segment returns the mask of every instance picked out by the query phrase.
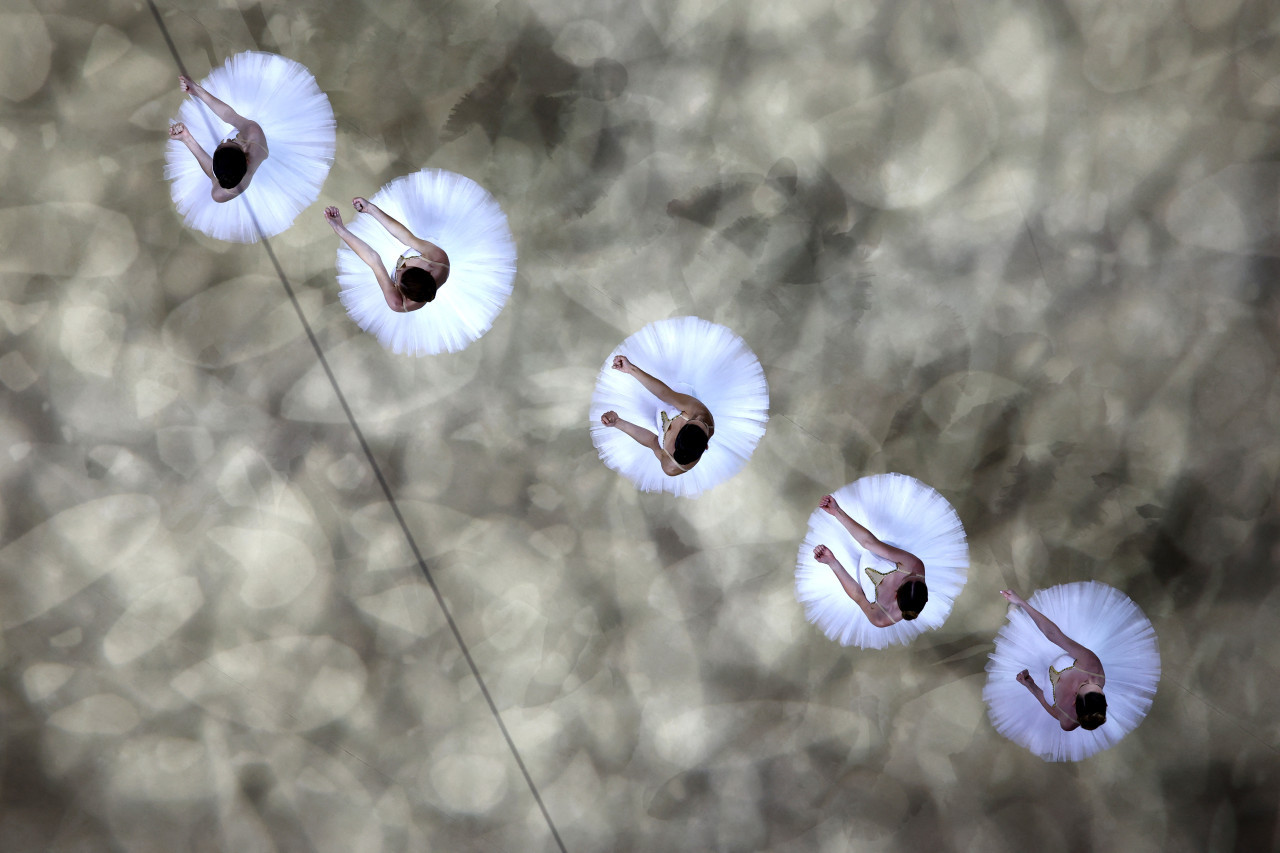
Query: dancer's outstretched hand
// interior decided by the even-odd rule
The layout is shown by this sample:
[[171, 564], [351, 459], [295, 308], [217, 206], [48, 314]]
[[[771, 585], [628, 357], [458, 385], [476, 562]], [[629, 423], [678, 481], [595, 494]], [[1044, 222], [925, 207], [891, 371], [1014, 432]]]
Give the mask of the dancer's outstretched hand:
[[180, 122], [169, 125], [169, 136], [173, 139], [185, 140], [190, 135], [183, 123]]
[[343, 224], [341, 214], [339, 210], [336, 206], [329, 206], [324, 209], [324, 217], [329, 224], [336, 229]]
[[838, 560], [827, 546], [820, 544], [814, 548], [814, 557], [818, 562], [829, 565], [833, 565]]
[[352, 201], [353, 208], [359, 213], [371, 212], [372, 205], [364, 197], [355, 197]]
[[612, 364], [612, 368], [629, 374], [634, 367], [627, 357], [622, 355], [618, 355], [614, 357]]
[[1017, 674], [1016, 679], [1018, 682], [1029, 689], [1035, 686], [1034, 682], [1027, 669], [1025, 669]]
[[606, 411], [601, 417], [601, 423], [607, 427], [615, 427], [619, 418], [616, 411]]
[[196, 84], [187, 75], [181, 75], [178, 79], [180, 90], [185, 93], [191, 93], [196, 88]]
[[1017, 606], [1025, 606], [1026, 604], [1025, 600], [1013, 590], [1001, 590], [1000, 593], [1010, 604]]
[[840, 507], [832, 495], [824, 495], [819, 502], [819, 508], [836, 517], [840, 512]]

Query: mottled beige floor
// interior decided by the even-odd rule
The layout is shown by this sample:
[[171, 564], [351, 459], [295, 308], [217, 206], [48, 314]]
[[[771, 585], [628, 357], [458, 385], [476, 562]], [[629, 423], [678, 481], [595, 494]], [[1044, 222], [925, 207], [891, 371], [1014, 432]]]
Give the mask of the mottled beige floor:
[[[339, 116], [338, 158], [319, 201], [272, 244], [569, 851], [1264, 851], [1280, 845], [1278, 496], [1280, 312], [1280, 9], [1262, 0], [1144, 0], [1140, 2], [571, 0], [272, 2], [156, 0], [179, 55], [196, 77], [241, 49], [278, 51], [311, 67]], [[161, 177], [165, 126], [179, 105], [175, 64], [152, 12], [138, 0], [7, 0], [0, 9], [0, 469], [1, 849], [7, 851], [523, 851], [557, 848], [388, 506], [263, 248], [217, 243], [182, 227]], [[491, 332], [463, 353], [414, 361], [389, 356], [341, 310], [323, 209], [425, 165], [459, 170], [491, 188], [507, 211], [522, 254], [515, 293]], [[732, 326], [762, 359], [772, 390], [770, 429], [744, 474], [695, 503], [637, 493], [596, 459], [584, 422], [595, 371], [614, 345], [646, 322], [689, 312]], [[1095, 577], [1127, 591], [1156, 623], [1165, 672], [1149, 718], [1117, 748], [1075, 766], [1047, 765], [994, 733], [982, 708], [983, 663], [1006, 610], [997, 594]], [[952, 499], [971, 534], [972, 576], [944, 629], [896, 651], [840, 649], [806, 624], [791, 592], [794, 551], [818, 497], [862, 474], [892, 469], [922, 478]]]

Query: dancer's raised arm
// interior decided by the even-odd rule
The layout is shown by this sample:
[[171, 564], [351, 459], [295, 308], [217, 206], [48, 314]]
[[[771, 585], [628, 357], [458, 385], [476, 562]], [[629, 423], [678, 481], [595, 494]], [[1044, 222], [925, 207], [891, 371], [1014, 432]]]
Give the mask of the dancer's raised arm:
[[388, 214], [375, 204], [362, 197], [357, 197], [352, 200], [353, 208], [359, 213], [366, 213], [370, 215], [392, 236], [408, 247], [424, 254], [434, 248], [438, 248], [432, 243], [417, 237], [405, 226], [393, 217]]
[[211, 94], [196, 82], [185, 76], [179, 76], [179, 85], [183, 92], [193, 95], [206, 104], [219, 119], [235, 127], [239, 132], [248, 133], [253, 129], [258, 128], [257, 123], [240, 115], [227, 104]]
[[1047, 701], [1040, 686], [1033, 680], [1028, 670], [1024, 668], [1016, 677], [1016, 681], [1026, 687], [1046, 712], [1055, 718], [1064, 730], [1075, 728], [1074, 721], [1064, 721], [1061, 712]]
[[211, 157], [197, 142], [182, 122], [170, 124], [169, 129], [170, 138], [177, 139], [182, 142], [190, 151], [210, 180], [214, 178]]
[[846, 513], [838, 504], [833, 495], [826, 495], [820, 500], [819, 507], [839, 521], [861, 547], [882, 558], [901, 566], [911, 574], [925, 574], [925, 565], [916, 555], [902, 549], [886, 544]]
[[601, 417], [601, 422], [604, 426], [618, 429], [628, 435], [638, 443], [650, 449], [658, 459], [662, 466], [663, 472], [671, 476], [681, 473], [681, 469], [675, 466], [674, 460], [664, 451], [657, 435], [653, 432], [619, 417], [615, 411], [607, 411]]
[[694, 418], [710, 418], [711, 414], [704, 404], [693, 396], [674, 391], [662, 381], [656, 378], [632, 364], [626, 356], [619, 355], [614, 357], [612, 367], [635, 378], [651, 393], [665, 403], [679, 408]]
[[335, 232], [372, 270], [389, 307], [395, 312], [405, 312], [404, 299], [387, 272], [377, 252], [365, 242], [354, 234], [343, 224], [340, 212], [337, 207], [331, 206], [325, 209], [324, 216]]
[[872, 624], [882, 628], [892, 624], [891, 619], [868, 599], [857, 580], [850, 575], [830, 549], [824, 545], [817, 545], [814, 551], [814, 559], [830, 567], [847, 595], [859, 606]]
[[1094, 652], [1067, 636], [1057, 625], [1031, 606], [1018, 594], [1012, 590], [1001, 590], [1001, 594], [1009, 603], [1022, 608], [1030, 617], [1045, 637], [1069, 654], [1086, 669], [1101, 673], [1101, 663]]

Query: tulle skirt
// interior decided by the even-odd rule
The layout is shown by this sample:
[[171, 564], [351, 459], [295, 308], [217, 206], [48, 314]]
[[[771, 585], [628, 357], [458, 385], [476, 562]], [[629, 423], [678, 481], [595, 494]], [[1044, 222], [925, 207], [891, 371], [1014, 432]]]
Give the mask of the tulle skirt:
[[[246, 243], [257, 242], [261, 235], [271, 237], [288, 229], [301, 211], [316, 200], [335, 156], [336, 125], [332, 108], [310, 72], [296, 61], [274, 54], [246, 52], [230, 57], [222, 67], [212, 70], [200, 85], [244, 117], [261, 125], [270, 154], [256, 171], [247, 190], [238, 197], [221, 204], [211, 198], [212, 181], [183, 142], [170, 138], [166, 150], [165, 176], [170, 182], [172, 199], [187, 225], [220, 240]], [[179, 119], [210, 157], [219, 143], [238, 134], [235, 128], [219, 119], [204, 103], [189, 95], [180, 108]]]
[[[603, 364], [590, 404], [591, 437], [604, 463], [632, 481], [643, 492], [665, 492], [684, 497], [694, 497], [734, 476], [743, 468], [764, 433], [768, 415], [768, 390], [762, 366], [743, 340], [727, 328], [696, 317], [679, 317], [649, 324], [622, 342]], [[696, 397], [710, 410], [715, 430], [700, 460], [688, 471], [674, 477], [666, 475], [654, 453], [618, 429], [601, 425], [600, 418], [605, 411], [615, 410], [621, 418], [662, 435], [661, 412], [673, 418], [680, 412], [652, 395], [636, 379], [611, 368], [614, 355], [626, 355], [634, 365], [666, 383], [671, 389]]]
[[895, 565], [863, 549], [837, 520], [819, 507], [810, 515], [808, 529], [796, 559], [796, 597], [805, 608], [806, 618], [839, 644], [878, 649], [911, 642], [917, 635], [942, 626], [966, 581], [969, 561], [965, 531], [957, 513], [944, 497], [926, 484], [904, 474], [890, 473], [864, 477], [832, 493], [840, 507], [882, 541], [916, 555], [924, 563], [928, 602], [915, 620], [902, 620], [886, 628], [873, 625], [859, 606], [847, 595], [830, 567], [816, 561], [812, 553], [819, 543], [827, 546], [851, 575], [857, 578], [869, 600], [875, 601], [876, 589], [863, 570], [867, 566], [882, 572], [892, 571]]
[[[494, 198], [478, 184], [462, 175], [437, 169], [426, 169], [391, 181], [370, 200], [419, 238], [437, 244], [449, 256], [450, 274], [433, 300], [414, 312], [392, 312], [372, 270], [345, 243], [338, 248], [337, 263], [341, 301], [356, 324], [375, 335], [381, 344], [396, 354], [423, 355], [462, 350], [489, 330], [512, 292], [518, 252], [505, 215]], [[356, 214], [348, 226], [352, 233], [372, 246], [393, 278], [396, 261], [409, 248], [387, 232], [370, 214]]]
[[1026, 668], [1051, 702], [1048, 667], [1063, 656], [1063, 650], [1047, 640], [1022, 608], [1010, 608], [1009, 620], [998, 634], [986, 668], [989, 674], [983, 693], [992, 723], [997, 731], [1047, 761], [1078, 761], [1115, 745], [1141, 722], [1149, 710], [1160, 676], [1160, 659], [1154, 628], [1136, 604], [1118, 590], [1095, 581], [1058, 585], [1035, 593], [1027, 602], [1060, 627], [1067, 636], [1094, 652], [1101, 661], [1105, 676], [1106, 722], [1095, 730], [1062, 731], [1058, 718], [1047, 713], [1030, 692], [1015, 680], [1018, 673]]

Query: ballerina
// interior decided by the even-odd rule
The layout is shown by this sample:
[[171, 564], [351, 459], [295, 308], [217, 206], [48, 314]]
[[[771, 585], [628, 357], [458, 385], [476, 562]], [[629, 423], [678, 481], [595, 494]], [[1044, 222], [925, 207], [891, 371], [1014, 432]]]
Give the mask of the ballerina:
[[662, 491], [691, 498], [735, 475], [746, 463], [763, 433], [767, 421], [768, 393], [762, 367], [740, 338], [727, 328], [693, 317], [683, 317], [652, 323], [625, 340], [604, 364], [590, 405], [592, 439], [604, 463], [632, 480], [643, 491]]
[[[1008, 623], [1001, 629], [987, 666], [988, 680], [983, 692], [992, 722], [999, 732], [1049, 761], [1076, 761], [1114, 745], [1139, 723], [1148, 710], [1158, 682], [1160, 665], [1153, 627], [1133, 602], [1117, 590], [1097, 582], [1061, 585], [1035, 593], [1030, 604], [1013, 590], [1001, 590], [1001, 594], [1012, 606]], [[1044, 675], [1051, 691], [1048, 697], [1032, 672]]]
[[449, 274], [449, 256], [435, 244], [417, 237], [398, 221], [364, 198], [356, 196], [351, 203], [357, 213], [368, 213], [390, 234], [410, 247], [397, 261], [393, 275], [388, 273], [379, 256], [366, 242], [357, 237], [344, 225], [338, 207], [325, 207], [324, 216], [335, 232], [344, 242], [373, 272], [389, 308], [396, 312], [408, 312], [418, 310], [435, 299], [439, 287], [443, 285]]
[[188, 225], [222, 241], [252, 242], [287, 230], [301, 210], [315, 201], [333, 160], [336, 126], [329, 102], [307, 69], [295, 61], [271, 54], [247, 52], [233, 56], [198, 84], [185, 75], [178, 78], [180, 90], [192, 97], [183, 102], [178, 121], [170, 125], [165, 170], [175, 205]]
[[675, 392], [664, 383], [632, 364], [626, 356], [618, 355], [613, 357], [612, 368], [631, 376], [661, 401], [680, 410], [674, 418], [669, 418], [665, 410], [661, 411], [663, 434], [661, 439], [654, 432], [620, 418], [616, 411], [607, 411], [600, 417], [603, 426], [617, 428], [654, 453], [667, 476], [678, 476], [689, 471], [702, 457], [714, 432], [714, 422], [712, 414], [702, 401], [690, 395]]
[[1106, 721], [1105, 674], [1101, 661], [1093, 652], [1065, 635], [1059, 627], [1030, 605], [1013, 590], [1002, 590], [1001, 595], [1011, 604], [1022, 608], [1045, 637], [1066, 654], [1048, 668], [1048, 676], [1054, 701], [1051, 705], [1045, 698], [1043, 691], [1025, 668], [1014, 679], [1024, 686], [1039, 703], [1059, 724], [1062, 731], [1071, 731], [1078, 727], [1090, 731], [1095, 730]]
[[218, 118], [236, 129], [237, 135], [219, 143], [211, 156], [203, 149], [182, 122], [170, 125], [170, 137], [177, 139], [187, 146], [205, 173], [213, 182], [211, 197], [215, 202], [225, 203], [240, 195], [250, 184], [254, 174], [269, 155], [265, 134], [259, 124], [242, 116], [188, 77], [184, 75], [179, 77], [179, 86], [184, 93], [191, 94], [203, 101]]
[[880, 572], [865, 566], [864, 571], [875, 587], [875, 599], [869, 599], [858, 582], [854, 580], [827, 546], [819, 543], [814, 550], [814, 557], [819, 562], [830, 566], [845, 592], [863, 611], [874, 626], [884, 628], [901, 621], [917, 619], [928, 600], [925, 564], [915, 555], [902, 549], [887, 545], [848, 515], [830, 494], [820, 500], [819, 507], [838, 520], [861, 547], [872, 554], [893, 563], [894, 567], [890, 572]]
[[[964, 529], [954, 509], [939, 493], [915, 479], [898, 473], [865, 477], [822, 499], [811, 517], [808, 532], [797, 556], [796, 593], [810, 621], [818, 625], [828, 637], [843, 644], [876, 649], [910, 641], [919, 634], [942, 625], [967, 577], [968, 555]], [[866, 524], [857, 521], [844, 507], [851, 507]], [[847, 570], [840, 554], [849, 560], [854, 572]], [[857, 577], [859, 567], [870, 588]]]
[[342, 241], [337, 258], [340, 298], [353, 320], [395, 353], [419, 355], [459, 351], [487, 332], [511, 293], [517, 252], [505, 215], [489, 193], [465, 176], [429, 168], [392, 181], [370, 199], [356, 197], [351, 204], [359, 216], [347, 227], [336, 207], [326, 207], [324, 217]]

